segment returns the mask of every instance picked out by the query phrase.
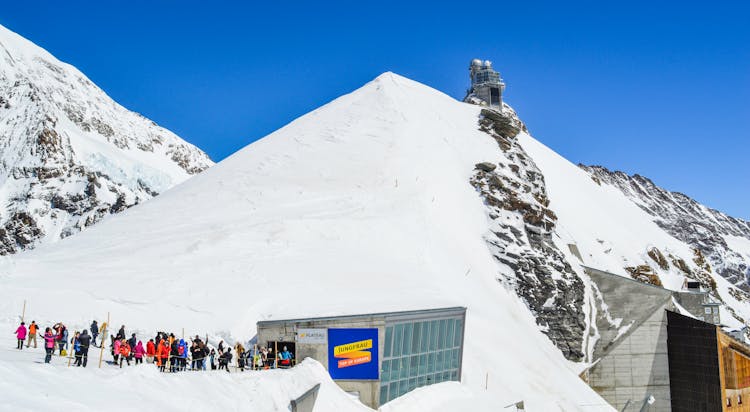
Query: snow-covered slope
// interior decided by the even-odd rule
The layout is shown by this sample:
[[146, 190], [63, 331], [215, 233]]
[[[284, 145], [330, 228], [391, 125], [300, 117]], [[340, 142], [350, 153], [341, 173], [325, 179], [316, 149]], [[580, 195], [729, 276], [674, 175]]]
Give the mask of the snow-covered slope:
[[[571, 163], [529, 136], [521, 134], [519, 139], [523, 147], [539, 166], [545, 177], [550, 200], [549, 206], [557, 215], [556, 241], [562, 249], [567, 245], [575, 245], [580, 252], [582, 262], [571, 256], [570, 261], [625, 276], [640, 276], [643, 280], [650, 274], [668, 289], [681, 290], [686, 279], [698, 280], [711, 291], [712, 295], [726, 303], [722, 313], [722, 323], [731, 327], [740, 327], [750, 316], [750, 307], [745, 293], [734, 284], [723, 277], [715, 270], [732, 262], [728, 259], [725, 264], [709, 264], [696, 245], [672, 230], [664, 227], [671, 217], [665, 213], [655, 212], [643, 207], [643, 201], [635, 200], [615, 184], [610, 184]], [[724, 237], [734, 243], [736, 253], [747, 256], [749, 239], [741, 235]], [[710, 226], [717, 223], [707, 216], [703, 224]], [[596, 330], [589, 330], [589, 335], [596, 336]], [[590, 350], [596, 342], [591, 341], [588, 345]], [[662, 201], [663, 206], [669, 208], [668, 202]]]
[[52, 242], [73, 234], [112, 214], [151, 198], [213, 164], [203, 152], [147, 119], [120, 106], [74, 67], [61, 62], [44, 50], [0, 25], [0, 254], [14, 253], [42, 242]]
[[709, 263], [715, 267], [714, 271], [745, 292], [750, 292], [750, 250], [747, 246], [750, 242], [750, 222], [729, 216], [719, 211], [707, 207], [681, 193], [668, 191], [656, 185], [648, 178], [638, 175], [630, 176], [622, 172], [609, 170], [600, 166], [580, 166], [600, 182], [618, 188], [633, 202], [653, 217], [655, 223], [676, 238], [699, 250]]
[[[461, 396], [468, 410], [482, 410], [482, 404], [496, 408], [524, 399], [529, 410], [608, 410], [608, 405], [581, 381], [561, 353], [544, 334], [511, 283], [499, 282], [502, 267], [486, 243], [494, 222], [484, 197], [471, 182], [477, 176], [476, 163], [507, 158], [498, 140], [479, 127], [482, 108], [461, 103], [437, 91], [388, 72], [367, 85], [312, 112], [246, 148], [189, 181], [72, 238], [16, 256], [0, 267], [0, 315], [7, 330], [16, 320], [24, 299], [28, 301], [27, 315], [45, 323], [63, 318], [72, 327], [81, 327], [111, 311], [113, 323], [146, 332], [185, 329], [187, 334], [213, 332], [231, 340], [252, 338], [257, 320], [413, 309], [460, 305], [468, 307]], [[566, 257], [559, 251], [540, 257], [536, 248], [519, 247], [529, 260], [538, 259], [538, 274], [562, 279], [545, 293], [565, 303], [563, 286], [576, 280], [547, 266]], [[525, 216], [537, 207], [536, 203], [508, 213]], [[538, 247], [550, 247], [543, 238]]]

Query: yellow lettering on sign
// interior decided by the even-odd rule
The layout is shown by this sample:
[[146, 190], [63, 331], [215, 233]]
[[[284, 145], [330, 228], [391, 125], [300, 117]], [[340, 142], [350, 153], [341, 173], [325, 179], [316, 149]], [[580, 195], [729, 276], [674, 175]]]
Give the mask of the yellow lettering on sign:
[[342, 356], [351, 352], [356, 352], [368, 349], [372, 349], [373, 342], [371, 338], [367, 340], [359, 341], [337, 346], [334, 347], [334, 357], [346, 357]]

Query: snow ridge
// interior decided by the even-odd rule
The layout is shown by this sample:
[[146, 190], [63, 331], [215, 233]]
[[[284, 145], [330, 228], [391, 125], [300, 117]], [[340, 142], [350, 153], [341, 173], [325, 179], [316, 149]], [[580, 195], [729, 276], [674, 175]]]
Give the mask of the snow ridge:
[[601, 166], [579, 166], [593, 177], [603, 183], [617, 188], [633, 202], [653, 217], [656, 224], [673, 236], [698, 249], [707, 259], [716, 272], [737, 287], [750, 293], [750, 285], [747, 280], [750, 275], [750, 258], [740, 250], [734, 250], [726, 238], [742, 238], [750, 242], [750, 222], [729, 216], [717, 210], [709, 208], [682, 193], [668, 191], [656, 185], [649, 179], [637, 174], [630, 176], [620, 171], [611, 171]]

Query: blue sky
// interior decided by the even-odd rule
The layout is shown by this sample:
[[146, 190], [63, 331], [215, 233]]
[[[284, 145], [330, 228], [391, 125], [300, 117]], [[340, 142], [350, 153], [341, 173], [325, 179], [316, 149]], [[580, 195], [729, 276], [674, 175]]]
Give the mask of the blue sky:
[[217, 161], [307, 112], [363, 84], [385, 71], [393, 71], [461, 98], [467, 86], [467, 63], [474, 57], [493, 60], [508, 84], [505, 98], [518, 112], [536, 137], [575, 163], [597, 164], [649, 177], [661, 186], [687, 194], [708, 205], [739, 217], [750, 218], [750, 172], [748, 168], [750, 119], [750, 3], [746, 2], [521, 2], [271, 2], [267, 3], [211, 1], [39, 2], [12, 2], [2, 5], [0, 23], [44, 47], [59, 58], [78, 67], [122, 105], [146, 115], [204, 150]]

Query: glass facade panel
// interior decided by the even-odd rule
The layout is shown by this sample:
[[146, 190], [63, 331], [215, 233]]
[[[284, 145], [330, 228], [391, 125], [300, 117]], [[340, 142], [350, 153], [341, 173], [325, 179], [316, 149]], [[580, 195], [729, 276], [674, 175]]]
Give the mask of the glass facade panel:
[[418, 366], [419, 356], [415, 355], [410, 358], [410, 362], [409, 375], [410, 377], [414, 377], [417, 375], [418, 371]]
[[452, 320], [448, 320], [448, 330], [446, 335], [447, 339], [447, 343], [446, 347], [453, 347], [454, 345], [455, 337], [454, 339], [455, 322]]
[[402, 358], [399, 360], [399, 364], [400, 374], [398, 378], [404, 379], [403, 378], [408, 378], [409, 368], [409, 358]]
[[437, 348], [437, 342], [439, 325], [439, 321], [435, 320], [430, 322], [431, 326], [430, 345], [430, 350], [436, 350]]
[[404, 325], [404, 329], [402, 347], [402, 355], [407, 355], [411, 354], [411, 347], [413, 323], [408, 323]]
[[444, 349], [450, 346], [450, 342], [449, 344], [447, 339], [448, 331], [448, 326], [447, 328], [448, 320], [444, 319], [440, 321], [440, 327], [439, 338], [438, 342], [439, 348], [437, 349]]
[[421, 375], [425, 375], [427, 372], [427, 354], [423, 354], [419, 356], [419, 365], [418, 374]]
[[418, 322], [414, 324], [412, 335], [411, 350], [413, 354], [419, 353], [420, 343], [421, 329], [422, 323]]
[[455, 322], [455, 328], [454, 347], [460, 347], [462, 338], [462, 319], [456, 319]]
[[386, 360], [382, 362], [381, 373], [381, 381], [389, 381], [390, 379], [390, 368], [391, 362], [390, 360]]
[[391, 356], [391, 349], [392, 341], [393, 327], [387, 327], [386, 330], [385, 336], [384, 351], [384, 357], [388, 357]]
[[380, 401], [381, 405], [419, 387], [439, 382], [459, 379], [459, 371], [460, 361], [459, 357], [463, 323], [456, 315], [432, 320], [404, 321], [386, 325], [381, 375]]
[[394, 342], [392, 351], [392, 355], [395, 357], [401, 356], [401, 347], [403, 336], [403, 324], [399, 324], [395, 326], [394, 335]]

